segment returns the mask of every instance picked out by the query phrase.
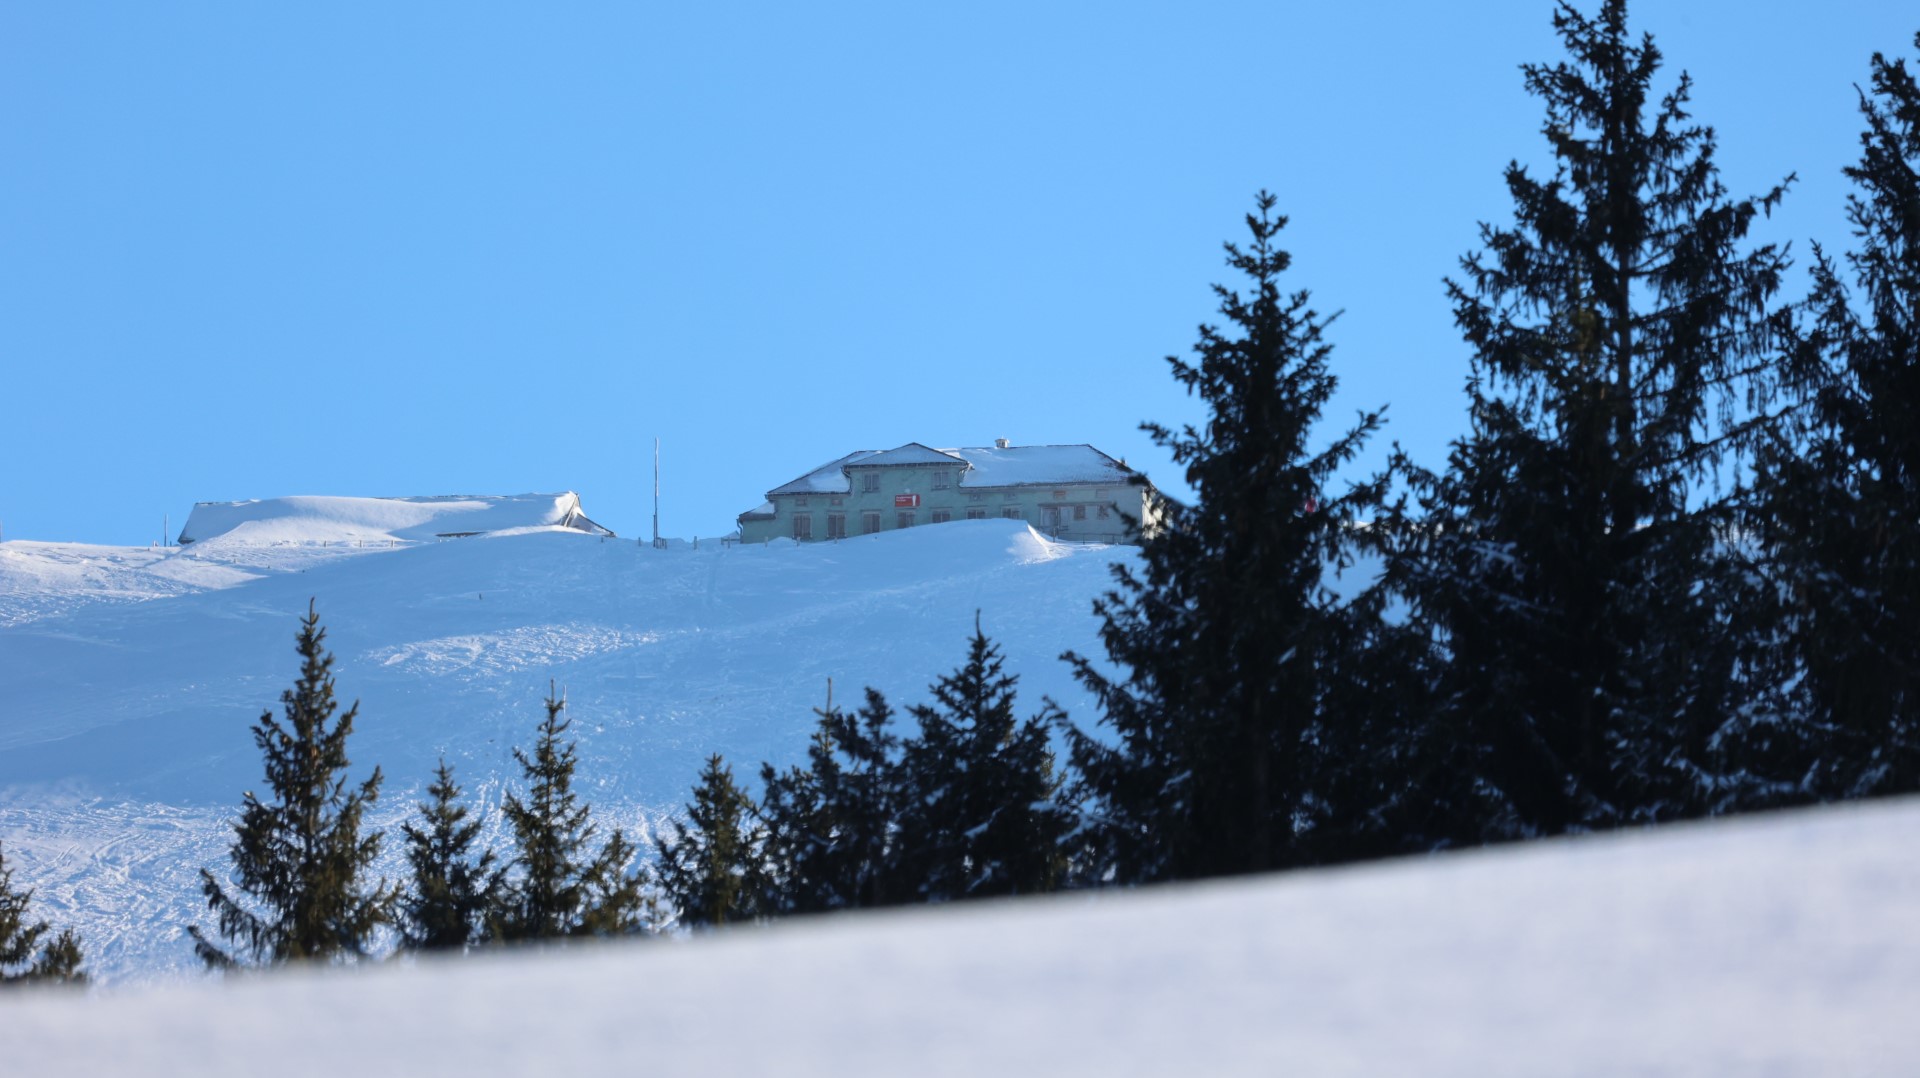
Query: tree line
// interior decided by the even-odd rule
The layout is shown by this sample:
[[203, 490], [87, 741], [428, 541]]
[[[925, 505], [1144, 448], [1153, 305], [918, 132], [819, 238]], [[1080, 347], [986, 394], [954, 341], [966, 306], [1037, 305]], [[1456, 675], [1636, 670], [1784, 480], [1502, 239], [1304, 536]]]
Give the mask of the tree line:
[[442, 760], [415, 819], [400, 826], [409, 874], [399, 885], [371, 878], [385, 835], [362, 826], [364, 813], [379, 797], [381, 770], [350, 788], [346, 746], [359, 705], [340, 711], [319, 616], [311, 605], [297, 637], [301, 676], [282, 696], [282, 717], [265, 711], [253, 726], [271, 797], [246, 793], [230, 850], [230, 881], [202, 869], [202, 893], [216, 921], [213, 933], [190, 925], [196, 952], [210, 968], [364, 957], [385, 927], [396, 931], [402, 950], [463, 950], [474, 945], [636, 934], [647, 930], [652, 916], [643, 867], [633, 866], [635, 847], [617, 827], [602, 843], [590, 809], [573, 788], [577, 759], [563, 700], [550, 690], [532, 751], [513, 749], [526, 792], [506, 794], [501, 809], [514, 845], [508, 857], [478, 846], [481, 823], [471, 818], [449, 764]]
[[[1855, 243], [1837, 256], [1815, 245], [1809, 293], [1787, 298], [1788, 251], [1751, 238], [1794, 179], [1739, 198], [1722, 185], [1713, 130], [1690, 115], [1688, 77], [1665, 82], [1655, 40], [1629, 30], [1624, 0], [1604, 0], [1593, 16], [1564, 3], [1553, 16], [1566, 56], [1522, 69], [1526, 90], [1541, 103], [1551, 166], [1506, 168], [1511, 220], [1486, 224], [1446, 286], [1470, 359], [1466, 429], [1437, 466], [1395, 449], [1384, 472], [1356, 482], [1339, 478], [1386, 422], [1383, 406], [1326, 438], [1321, 416], [1336, 387], [1329, 325], [1305, 289], [1286, 287], [1285, 218], [1263, 192], [1225, 256], [1238, 282], [1216, 286], [1220, 315], [1171, 373], [1206, 409], [1197, 425], [1145, 427], [1182, 470], [1194, 497], [1161, 504], [1162, 523], [1094, 606], [1103, 656], [1063, 655], [1100, 714], [1078, 726], [1050, 701], [1023, 719], [998, 649], [977, 624], [964, 662], [905, 716], [871, 688], [852, 711], [828, 697], [800, 766], [760, 768], [757, 795], [716, 755], [647, 866], [619, 830], [604, 841], [576, 794], [563, 703], [550, 695], [533, 752], [516, 752], [528, 793], [506, 799], [511, 851], [485, 851], [444, 763], [405, 838], [411, 879], [399, 886], [368, 880], [382, 838], [359, 825], [381, 779], [346, 785], [344, 743], [355, 709], [336, 717], [323, 634], [311, 609], [300, 633], [301, 681], [254, 727], [275, 801], [245, 797], [232, 851], [233, 890], [209, 872], [202, 885], [218, 933], [192, 932], [209, 965], [363, 954], [381, 924], [418, 949], [644, 932], [670, 920], [696, 927], [814, 912], [1266, 871], [1920, 789], [1920, 430], [1907, 413], [1920, 396], [1920, 89], [1904, 60], [1875, 53], [1858, 99], [1863, 125], [1847, 211]], [[17, 946], [26, 900], [0, 906], [0, 962], [26, 962]], [[1329, 570], [1377, 564], [1374, 583], [1345, 599], [1325, 586]]]

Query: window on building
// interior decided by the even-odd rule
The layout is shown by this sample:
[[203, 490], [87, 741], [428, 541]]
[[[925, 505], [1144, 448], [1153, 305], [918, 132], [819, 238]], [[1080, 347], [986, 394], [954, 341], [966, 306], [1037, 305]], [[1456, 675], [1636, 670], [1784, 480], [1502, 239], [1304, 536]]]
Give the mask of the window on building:
[[1074, 505], [1073, 510], [1072, 519], [1079, 521], [1083, 521], [1087, 519], [1085, 505]]
[[978, 502], [985, 500], [985, 494], [978, 492], [969, 492], [968, 497], [969, 501]]
[[873, 471], [869, 471], [862, 474], [862, 492], [869, 493], [879, 492], [880, 487], [880, 477], [878, 473]]
[[943, 469], [933, 471], [932, 486], [933, 490], [946, 490], [951, 488], [951, 473]]
[[897, 513], [897, 528], [904, 529], [914, 526], [915, 520], [915, 513], [911, 511], [901, 511]]
[[804, 497], [796, 497], [793, 503], [796, 508], [806, 507], [810, 504], [808, 498]]
[[1020, 520], [1024, 519], [1022, 510], [1018, 507], [1005, 507], [1002, 512], [1002, 517], [1006, 519], [1016, 520]]
[[966, 512], [966, 519], [971, 520], [982, 520], [987, 519], [987, 511], [983, 508], [969, 508]]
[[1003, 501], [1012, 501], [1016, 500], [1018, 496], [1018, 492], [1012, 491], [1008, 491], [1003, 494]]
[[950, 510], [942, 509], [936, 509], [931, 511], [931, 523], [936, 524], [950, 522], [952, 518]]
[[1102, 520], [1108, 520], [1110, 517], [1110, 510], [1109, 506], [1103, 505], [1097, 506], [1097, 519]]
[[1065, 500], [1068, 496], [1068, 491], [1061, 489], [1054, 490], [1052, 495], [1055, 500]]
[[793, 537], [798, 540], [808, 540], [812, 538], [812, 519], [811, 514], [796, 514], [793, 519]]
[[862, 534], [877, 534], [881, 529], [881, 514], [876, 511], [862, 512]]
[[846, 517], [844, 513], [828, 513], [827, 518], [827, 537], [832, 540], [846, 537]]

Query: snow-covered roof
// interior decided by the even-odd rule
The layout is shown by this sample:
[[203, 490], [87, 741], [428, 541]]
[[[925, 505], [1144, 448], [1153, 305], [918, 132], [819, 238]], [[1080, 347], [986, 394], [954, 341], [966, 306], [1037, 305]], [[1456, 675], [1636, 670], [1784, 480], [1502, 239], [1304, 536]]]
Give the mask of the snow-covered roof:
[[[851, 492], [851, 482], [845, 470], [850, 467], [923, 466], [945, 464], [967, 464], [959, 484], [966, 488], [1098, 483], [1124, 484], [1134, 474], [1127, 466], [1088, 444], [939, 449], [911, 442], [889, 451], [860, 450], [832, 461], [767, 492], [769, 497], [784, 495], [845, 494]], [[772, 512], [770, 506], [753, 512]]]
[[817, 494], [848, 493], [851, 488], [850, 481], [844, 473], [845, 466], [878, 454], [882, 451], [860, 450], [831, 461], [794, 480], [768, 491], [769, 496], [788, 494]]
[[1127, 466], [1090, 445], [1065, 445], [961, 448], [947, 451], [972, 465], [961, 477], [962, 487], [989, 487], [1099, 483], [1125, 484], [1133, 473]]
[[243, 543], [260, 543], [379, 539], [422, 540], [451, 535], [472, 535], [534, 527], [565, 527], [594, 534], [614, 534], [585, 516], [578, 495], [570, 491], [557, 494], [487, 495], [454, 495], [415, 497], [364, 497], [300, 496], [228, 502], [197, 502], [179, 535], [179, 543], [193, 543], [224, 535]]
[[773, 518], [777, 513], [777, 508], [772, 501], [765, 501], [757, 507], [739, 514], [738, 519]]

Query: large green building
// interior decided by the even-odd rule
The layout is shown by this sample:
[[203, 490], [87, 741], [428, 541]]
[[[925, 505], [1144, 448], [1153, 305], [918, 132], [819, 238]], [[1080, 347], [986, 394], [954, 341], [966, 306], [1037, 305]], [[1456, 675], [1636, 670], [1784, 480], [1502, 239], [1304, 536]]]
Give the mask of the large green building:
[[767, 502], [738, 516], [742, 542], [762, 542], [779, 536], [804, 541], [835, 539], [960, 520], [1005, 518], [1026, 521], [1044, 534], [1063, 540], [1094, 542], [1132, 542], [1157, 526], [1156, 494], [1145, 477], [1090, 445], [1012, 446], [1003, 438], [993, 446], [938, 450], [914, 442], [886, 451], [861, 450], [841, 457], [767, 492]]

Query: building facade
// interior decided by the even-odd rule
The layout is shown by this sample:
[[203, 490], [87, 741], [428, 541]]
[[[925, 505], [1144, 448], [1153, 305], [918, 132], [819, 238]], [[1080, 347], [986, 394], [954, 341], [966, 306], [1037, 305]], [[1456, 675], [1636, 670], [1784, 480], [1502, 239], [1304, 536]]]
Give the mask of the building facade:
[[738, 516], [742, 542], [762, 542], [777, 537], [808, 541], [835, 539], [969, 519], [1016, 519], [1058, 539], [1091, 542], [1134, 542], [1157, 527], [1156, 492], [1139, 473], [1089, 445], [1013, 446], [1002, 438], [994, 446], [938, 450], [914, 442], [886, 451], [857, 450], [767, 492], [766, 503]]

